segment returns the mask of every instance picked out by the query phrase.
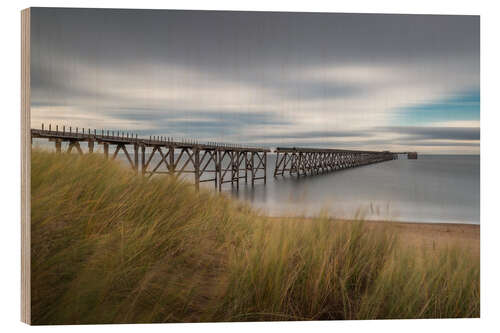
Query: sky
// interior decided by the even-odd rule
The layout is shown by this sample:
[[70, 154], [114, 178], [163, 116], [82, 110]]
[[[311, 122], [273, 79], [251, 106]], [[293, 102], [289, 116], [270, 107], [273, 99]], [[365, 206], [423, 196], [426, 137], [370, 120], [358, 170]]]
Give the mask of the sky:
[[33, 8], [31, 27], [31, 104], [32, 128], [40, 128], [41, 124], [127, 131], [146, 137], [154, 135], [268, 147], [307, 147], [372, 150], [409, 151], [434, 154], [479, 154], [480, 87], [479, 16], [402, 15], [317, 13], [86, 9]]

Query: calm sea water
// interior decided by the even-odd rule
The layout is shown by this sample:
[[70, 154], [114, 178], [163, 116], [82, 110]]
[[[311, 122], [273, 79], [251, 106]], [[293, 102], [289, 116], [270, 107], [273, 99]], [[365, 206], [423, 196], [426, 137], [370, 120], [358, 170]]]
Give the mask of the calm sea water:
[[460, 155], [419, 155], [419, 159], [415, 160], [402, 159], [319, 175], [298, 178], [292, 177], [272, 177], [275, 163], [275, 155], [270, 155], [268, 162], [268, 184], [257, 183], [254, 188], [240, 184], [240, 191], [227, 189], [233, 196], [246, 201], [271, 215], [303, 215], [310, 216], [318, 214], [323, 210], [334, 216], [352, 218], [359, 210], [368, 219], [387, 219], [412, 222], [451, 222], [480, 224], [480, 156]]

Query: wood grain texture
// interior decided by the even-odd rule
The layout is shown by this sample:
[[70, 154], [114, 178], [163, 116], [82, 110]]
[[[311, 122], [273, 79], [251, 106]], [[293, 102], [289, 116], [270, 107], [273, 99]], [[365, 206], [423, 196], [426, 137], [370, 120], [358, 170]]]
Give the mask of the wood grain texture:
[[30, 266], [31, 260], [30, 252], [31, 246], [30, 199], [31, 195], [30, 190], [31, 134], [30, 129], [31, 125], [30, 105], [31, 107], [30, 94], [30, 31], [31, 27], [30, 23], [31, 19], [29, 8], [21, 11], [21, 239], [21, 321], [31, 325], [31, 273]]

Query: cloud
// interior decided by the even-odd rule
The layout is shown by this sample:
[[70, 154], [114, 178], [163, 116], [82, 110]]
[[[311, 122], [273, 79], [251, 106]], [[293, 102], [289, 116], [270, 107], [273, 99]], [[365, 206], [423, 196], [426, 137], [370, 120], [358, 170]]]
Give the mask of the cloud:
[[[437, 124], [444, 128], [449, 124], [479, 120], [479, 17], [473, 16], [326, 14], [110, 10], [35, 8], [32, 13], [32, 124], [38, 127], [41, 122], [63, 123], [81, 127], [98, 127], [132, 130], [142, 135], [193, 136], [206, 141], [258, 142], [264, 145], [309, 145], [380, 148], [399, 142], [409, 149], [424, 140], [463, 140], [479, 136], [468, 130], [422, 129]], [[404, 133], [402, 126], [423, 127]], [[479, 152], [474, 147], [463, 145], [470, 152]]]
[[371, 134], [366, 132], [346, 131], [311, 131], [309, 132], [286, 133], [274, 134], [270, 134], [261, 136], [261, 138], [268, 139], [274, 139], [278, 138], [283, 139], [302, 139], [307, 138], [305, 139], [318, 138], [333, 138], [346, 137], [346, 138], [371, 136]]
[[457, 141], [464, 140], [480, 140], [480, 131], [479, 127], [409, 127], [411, 126], [398, 127], [392, 126], [394, 127], [386, 127], [381, 130], [385, 131], [407, 135], [406, 140], [423, 140], [432, 139], [453, 140]]

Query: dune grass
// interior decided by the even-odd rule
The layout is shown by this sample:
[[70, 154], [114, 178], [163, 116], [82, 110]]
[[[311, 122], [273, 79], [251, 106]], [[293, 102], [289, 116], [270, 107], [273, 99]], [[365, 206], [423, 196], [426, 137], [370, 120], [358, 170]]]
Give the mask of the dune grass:
[[334, 221], [323, 215], [309, 221], [292, 220], [272, 221], [239, 201], [207, 191], [195, 192], [193, 186], [167, 177], [157, 177], [147, 181], [115, 162], [105, 160], [99, 155], [79, 156], [32, 150], [32, 318], [33, 324], [56, 324], [231, 321], [473, 317], [479, 317], [479, 258], [458, 245], [431, 251], [401, 244], [395, 234], [381, 228], [368, 228], [363, 221], [350, 222]]

